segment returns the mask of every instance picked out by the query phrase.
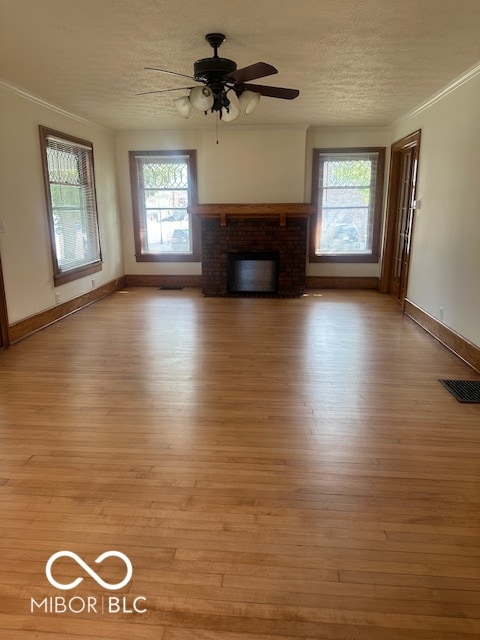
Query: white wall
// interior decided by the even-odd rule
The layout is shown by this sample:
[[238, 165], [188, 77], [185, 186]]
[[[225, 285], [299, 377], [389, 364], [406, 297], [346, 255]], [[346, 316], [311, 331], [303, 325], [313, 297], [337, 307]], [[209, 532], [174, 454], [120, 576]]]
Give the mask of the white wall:
[[128, 150], [197, 149], [198, 189], [198, 203], [304, 202], [306, 126], [286, 127], [267, 127], [259, 128], [246, 125], [236, 126], [220, 125], [217, 145], [215, 125], [195, 130], [144, 132], [126, 132], [117, 134], [117, 160], [123, 228], [125, 270], [127, 274], [181, 274], [196, 275], [201, 273], [201, 263], [161, 263], [136, 262], [133, 236], [132, 205], [128, 161]]
[[[338, 148], [361, 147], [386, 147], [385, 185], [384, 202], [386, 198], [388, 180], [389, 150], [391, 139], [391, 132], [389, 128], [383, 127], [374, 128], [370, 127], [360, 128], [351, 127], [347, 128], [337, 128], [333, 127], [319, 128], [311, 127], [308, 132], [306, 146], [305, 201], [311, 201], [312, 166], [313, 148]], [[346, 276], [361, 277], [380, 277], [380, 263], [307, 263], [307, 276], [339, 277]]]
[[422, 131], [417, 192], [420, 207], [416, 213], [413, 232], [407, 297], [415, 304], [436, 318], [442, 321], [440, 308], [443, 307], [443, 323], [476, 345], [480, 345], [480, 288], [478, 282], [480, 271], [480, 122], [478, 106], [480, 102], [480, 76], [477, 75], [427, 108], [396, 123], [393, 129], [392, 142], [418, 129]]
[[92, 275], [54, 288], [53, 275], [38, 129], [40, 124], [93, 142], [101, 244], [103, 256], [103, 270], [94, 275], [97, 287], [123, 274], [115, 165], [114, 135], [96, 126], [69, 116], [31, 99], [26, 98], [2, 84], [0, 88], [0, 216], [6, 232], [0, 234], [0, 243], [8, 316], [10, 324], [56, 305], [55, 293], [60, 293], [60, 303], [92, 290]]
[[205, 203], [260, 203], [304, 202], [304, 190], [306, 126], [290, 127], [277, 126], [258, 128], [243, 125], [235, 128], [226, 126], [221, 127], [219, 144], [216, 143], [213, 131], [204, 130], [201, 150], [202, 170], [199, 177]]

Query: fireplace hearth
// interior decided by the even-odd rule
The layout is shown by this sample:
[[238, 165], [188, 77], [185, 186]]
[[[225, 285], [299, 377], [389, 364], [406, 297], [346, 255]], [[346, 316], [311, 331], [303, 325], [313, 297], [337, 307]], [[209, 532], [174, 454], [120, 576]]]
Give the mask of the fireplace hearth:
[[305, 271], [306, 265], [308, 217], [312, 212], [312, 204], [263, 204], [243, 205], [217, 204], [191, 206], [190, 212], [201, 217], [202, 254], [202, 288], [205, 296], [254, 295], [281, 297], [300, 297], [305, 289]]

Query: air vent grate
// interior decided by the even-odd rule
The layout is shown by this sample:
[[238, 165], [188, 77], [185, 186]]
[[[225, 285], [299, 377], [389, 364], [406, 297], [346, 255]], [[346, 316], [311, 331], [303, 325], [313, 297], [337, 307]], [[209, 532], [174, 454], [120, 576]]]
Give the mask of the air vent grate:
[[470, 403], [480, 403], [480, 381], [450, 380], [440, 379], [439, 381], [459, 402]]

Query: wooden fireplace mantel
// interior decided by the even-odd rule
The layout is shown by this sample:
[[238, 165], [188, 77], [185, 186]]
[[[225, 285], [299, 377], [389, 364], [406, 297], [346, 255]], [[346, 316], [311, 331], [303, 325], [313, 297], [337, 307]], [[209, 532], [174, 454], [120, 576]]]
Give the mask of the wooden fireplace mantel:
[[279, 217], [280, 226], [285, 226], [287, 217], [307, 217], [314, 213], [315, 209], [315, 205], [307, 203], [273, 203], [229, 204], [213, 203], [207, 204], [193, 205], [187, 208], [189, 213], [202, 217], [206, 217], [210, 218], [220, 216], [220, 226], [227, 226], [227, 216], [247, 218]]

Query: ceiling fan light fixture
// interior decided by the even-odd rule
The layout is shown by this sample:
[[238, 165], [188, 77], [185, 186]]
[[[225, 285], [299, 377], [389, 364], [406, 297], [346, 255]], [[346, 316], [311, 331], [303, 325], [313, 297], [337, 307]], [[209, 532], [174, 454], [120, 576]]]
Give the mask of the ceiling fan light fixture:
[[245, 114], [248, 115], [256, 109], [262, 94], [246, 90], [240, 95], [239, 100], [240, 105]]
[[192, 107], [192, 104], [187, 96], [183, 96], [173, 101], [176, 108], [182, 117], [188, 119], [190, 115]]
[[231, 122], [237, 118], [240, 114], [240, 104], [238, 98], [236, 94], [233, 90], [229, 90], [228, 92], [224, 92], [221, 99], [222, 106], [220, 115], [221, 119], [225, 122]]
[[209, 87], [205, 86], [199, 86], [191, 89], [189, 98], [192, 105], [197, 109], [203, 112], [205, 112], [212, 108], [214, 103], [214, 96], [212, 91]]
[[230, 103], [229, 107], [222, 107], [221, 112], [221, 120], [228, 123], [233, 121], [240, 115], [240, 111], [236, 104]]
[[160, 68], [144, 67], [150, 70], [181, 76], [203, 84], [203, 86], [183, 87], [144, 92], [139, 94], [161, 93], [185, 89], [189, 91], [189, 95], [174, 100], [175, 107], [183, 118], [189, 118], [192, 106], [207, 115], [209, 111], [225, 122], [233, 122], [243, 112], [246, 116], [254, 111], [262, 96], [291, 100], [299, 96], [299, 90], [268, 85], [248, 84], [252, 80], [276, 74], [278, 70], [273, 66], [264, 62], [258, 62], [239, 69], [235, 61], [218, 56], [218, 49], [225, 40], [224, 34], [218, 33], [210, 33], [204, 36], [215, 52], [212, 57], [199, 59], [194, 64], [194, 77], [185, 74]]

